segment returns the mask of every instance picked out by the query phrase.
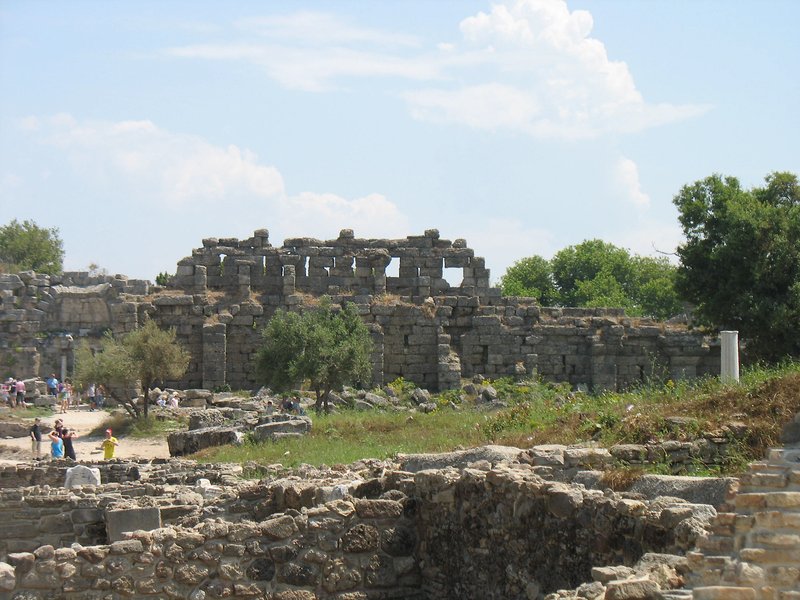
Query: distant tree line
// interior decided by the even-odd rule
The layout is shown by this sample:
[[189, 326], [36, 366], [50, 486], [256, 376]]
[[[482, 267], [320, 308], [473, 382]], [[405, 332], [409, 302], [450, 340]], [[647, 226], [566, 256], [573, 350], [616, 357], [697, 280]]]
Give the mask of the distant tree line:
[[642, 257], [609, 243], [594, 239], [560, 250], [550, 261], [538, 255], [519, 260], [501, 278], [500, 285], [504, 295], [534, 297], [542, 306], [623, 307], [631, 316], [649, 316], [664, 320], [683, 311], [683, 306], [675, 287], [676, 269], [666, 258]]
[[736, 178], [716, 174], [683, 187], [674, 198], [685, 240], [677, 249], [678, 265], [672, 266], [666, 258], [641, 257], [623, 249], [596, 239], [563, 249], [548, 260], [538, 255], [519, 260], [506, 271], [499, 283], [504, 295], [533, 297], [542, 305], [597, 307], [623, 307], [630, 315], [644, 315], [664, 319], [682, 312], [689, 305], [696, 323], [710, 328], [738, 330], [745, 341], [750, 357], [767, 360], [800, 356], [800, 187], [796, 174], [776, 171], [766, 177], [764, 185], [745, 190]]

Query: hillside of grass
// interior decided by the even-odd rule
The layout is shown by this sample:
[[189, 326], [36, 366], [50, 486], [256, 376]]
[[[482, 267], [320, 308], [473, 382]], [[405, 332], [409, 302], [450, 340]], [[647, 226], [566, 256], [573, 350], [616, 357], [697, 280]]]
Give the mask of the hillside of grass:
[[[569, 386], [532, 381], [522, 382], [502, 379], [491, 382], [505, 407], [498, 409], [477, 403], [456, 389], [433, 396], [439, 408], [430, 414], [414, 412], [358, 412], [345, 410], [331, 415], [313, 415], [313, 432], [304, 438], [207, 449], [194, 457], [202, 461], [270, 464], [279, 463], [291, 467], [304, 463], [316, 466], [350, 463], [363, 458], [390, 458], [399, 453], [419, 453], [442, 452], [493, 443], [525, 448], [542, 444], [575, 444], [591, 442], [606, 447], [621, 443], [645, 444], [669, 440], [689, 441], [705, 436], [725, 436], [730, 429], [746, 427], [746, 433], [738, 438], [734, 458], [722, 472], [738, 473], [748, 461], [760, 459], [769, 447], [778, 446], [781, 429], [800, 409], [800, 363], [788, 362], [774, 367], [757, 366], [743, 370], [740, 384], [723, 384], [716, 378], [650, 383], [624, 393], [589, 394], [570, 391]], [[413, 387], [401, 382], [396, 387], [401, 394], [408, 394]]]

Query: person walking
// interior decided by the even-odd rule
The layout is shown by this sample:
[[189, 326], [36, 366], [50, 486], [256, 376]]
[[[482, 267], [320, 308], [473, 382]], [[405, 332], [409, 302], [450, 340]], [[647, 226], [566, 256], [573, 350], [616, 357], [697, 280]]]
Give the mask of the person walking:
[[112, 435], [112, 429], [107, 429], [105, 433], [105, 438], [102, 443], [101, 446], [104, 452], [104, 460], [108, 460], [114, 458], [116, 448], [119, 444], [118, 440]]
[[34, 423], [30, 429], [31, 444], [32, 454], [34, 458], [40, 458], [41, 454], [41, 444], [42, 440], [41, 423], [41, 419], [36, 417]]

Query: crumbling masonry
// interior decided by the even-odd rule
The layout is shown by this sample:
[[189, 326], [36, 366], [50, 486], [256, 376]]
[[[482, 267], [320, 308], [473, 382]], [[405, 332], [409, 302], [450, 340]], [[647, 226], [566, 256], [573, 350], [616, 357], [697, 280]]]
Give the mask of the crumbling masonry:
[[[595, 389], [620, 389], [653, 376], [679, 378], [719, 372], [719, 348], [697, 332], [644, 319], [633, 319], [616, 309], [543, 308], [529, 299], [503, 297], [490, 284], [490, 272], [463, 240], [443, 240], [436, 229], [402, 239], [360, 239], [344, 229], [336, 239], [324, 241], [310, 238], [287, 239], [281, 247], [271, 246], [267, 230], [258, 230], [248, 240], [210, 238], [177, 265], [177, 272], [165, 287], [120, 276], [91, 277], [87, 272], [48, 276], [28, 272], [0, 276], [0, 369], [20, 377], [44, 376], [65, 366], [71, 373], [73, 345], [81, 338], [95, 345], [106, 330], [118, 335], [136, 329], [148, 316], [164, 327], [175, 327], [180, 341], [190, 350], [192, 359], [185, 379], [164, 383], [179, 388], [220, 388], [249, 389], [256, 385], [251, 362], [263, 327], [277, 309], [302, 310], [326, 294], [335, 302], [353, 302], [372, 333], [374, 343], [372, 383], [378, 385], [402, 377], [432, 391], [457, 387], [462, 377], [536, 376]], [[452, 285], [443, 277], [449, 268], [458, 270], [459, 285]]]

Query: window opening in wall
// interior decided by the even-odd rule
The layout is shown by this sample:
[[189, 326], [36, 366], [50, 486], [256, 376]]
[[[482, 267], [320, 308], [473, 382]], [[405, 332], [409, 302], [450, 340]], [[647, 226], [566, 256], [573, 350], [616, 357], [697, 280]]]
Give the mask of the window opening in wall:
[[637, 365], [638, 370], [639, 374], [639, 378], [640, 382], [645, 380], [645, 376], [644, 367], [641, 365]]
[[456, 288], [461, 287], [463, 280], [463, 268], [459, 267], [450, 267], [443, 269], [443, 277], [447, 282], [451, 288]]
[[484, 365], [488, 364], [489, 356], [489, 346], [482, 346], [482, 362]]
[[399, 277], [399, 258], [395, 257], [391, 257], [390, 261], [386, 268], [385, 273], [387, 277]]
[[224, 254], [220, 254], [219, 257], [220, 258], [219, 273], [220, 276], [223, 276], [225, 271], [225, 263], [226, 255]]
[[404, 337], [404, 346], [407, 347], [409, 346], [409, 341], [410, 337], [409, 334], [405, 334]]
[[267, 274], [266, 257], [261, 257], [261, 269], [262, 275], [266, 275]]
[[566, 355], [562, 355], [562, 369], [564, 374], [567, 374], [567, 359]]

